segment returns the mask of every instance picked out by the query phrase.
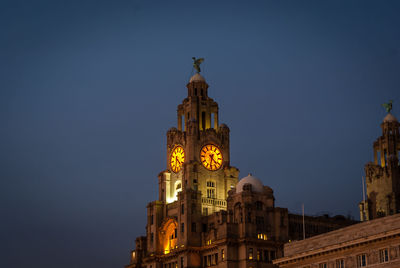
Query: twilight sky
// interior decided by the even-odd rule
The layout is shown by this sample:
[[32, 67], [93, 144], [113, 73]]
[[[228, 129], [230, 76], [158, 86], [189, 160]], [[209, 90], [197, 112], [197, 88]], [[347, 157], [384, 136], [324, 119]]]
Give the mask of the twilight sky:
[[15, 268], [123, 267], [129, 260], [129, 252], [136, 237], [145, 233], [145, 204], [157, 198], [157, 174], [166, 168], [166, 131], [176, 124], [176, 106], [187, 96], [186, 85], [192, 73], [192, 57], [204, 57], [203, 74], [210, 86], [209, 95], [220, 104], [220, 123], [225, 123], [231, 128], [231, 164], [239, 168], [241, 178], [250, 172], [274, 189], [277, 206], [286, 207], [292, 212], [300, 212], [303, 202], [307, 214], [328, 213], [350, 215], [358, 219], [357, 203], [362, 199], [361, 180], [364, 164], [372, 160], [372, 143], [381, 133], [380, 124], [386, 113], [380, 104], [394, 99], [393, 114], [400, 119], [400, 1], [182, 1], [146, 1], [120, 0], [112, 1], [2, 0], [0, 7], [0, 267]]

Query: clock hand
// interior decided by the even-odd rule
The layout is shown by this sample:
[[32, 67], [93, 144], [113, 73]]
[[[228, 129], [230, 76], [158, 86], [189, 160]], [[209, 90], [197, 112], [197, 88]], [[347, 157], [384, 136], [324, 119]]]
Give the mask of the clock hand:
[[210, 155], [211, 162], [212, 160], [215, 164], [216, 160], [215, 162], [213, 155], [214, 157], [213, 153], [212, 155]]

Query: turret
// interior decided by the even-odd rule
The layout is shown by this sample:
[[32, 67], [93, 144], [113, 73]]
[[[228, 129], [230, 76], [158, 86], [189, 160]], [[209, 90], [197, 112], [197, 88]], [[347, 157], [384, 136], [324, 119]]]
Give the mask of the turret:
[[399, 160], [400, 144], [399, 123], [397, 119], [391, 114], [389, 109], [387, 114], [381, 124], [382, 134], [373, 144], [374, 162], [370, 162], [365, 165], [365, 174], [367, 190], [367, 200], [360, 203], [360, 219], [363, 221], [394, 214], [400, 212], [400, 173]]

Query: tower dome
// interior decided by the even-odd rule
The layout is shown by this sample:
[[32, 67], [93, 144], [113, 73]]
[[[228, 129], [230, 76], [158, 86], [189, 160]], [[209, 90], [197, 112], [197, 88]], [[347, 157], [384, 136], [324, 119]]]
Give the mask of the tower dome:
[[251, 175], [253, 174], [249, 174], [249, 175], [243, 178], [237, 183], [236, 188], [236, 193], [239, 193], [243, 191], [243, 188], [245, 184], [249, 184], [252, 185], [252, 191], [260, 193], [263, 192], [263, 185], [261, 181], [257, 178], [253, 176]]
[[190, 78], [189, 83], [194, 82], [205, 82], [205, 78], [201, 75], [198, 73], [195, 74]]
[[383, 122], [397, 122], [397, 119], [390, 113], [388, 113], [383, 120]]

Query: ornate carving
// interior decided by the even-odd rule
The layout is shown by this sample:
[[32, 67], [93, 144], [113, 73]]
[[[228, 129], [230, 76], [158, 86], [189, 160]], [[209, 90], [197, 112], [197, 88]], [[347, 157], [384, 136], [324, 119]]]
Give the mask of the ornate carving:
[[387, 103], [382, 104], [382, 105], [385, 109], [387, 112], [388, 113], [390, 113], [392, 109], [392, 106], [393, 100], [391, 100]]
[[193, 61], [193, 66], [196, 70], [198, 74], [201, 71], [200, 66], [200, 65], [204, 60], [204, 58], [200, 58], [196, 59], [197, 58], [193, 57], [192, 58], [194, 62]]
[[383, 175], [383, 171], [382, 167], [379, 166], [374, 164], [375, 163], [369, 162], [365, 167], [365, 173], [370, 183], [373, 179], [378, 178], [379, 178]]

